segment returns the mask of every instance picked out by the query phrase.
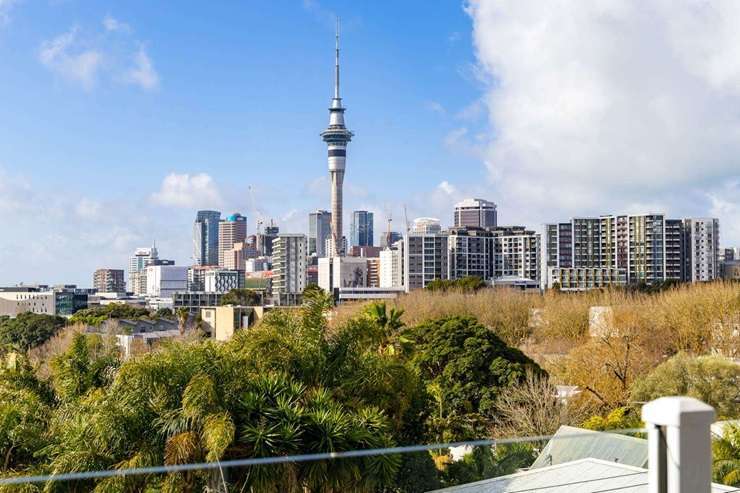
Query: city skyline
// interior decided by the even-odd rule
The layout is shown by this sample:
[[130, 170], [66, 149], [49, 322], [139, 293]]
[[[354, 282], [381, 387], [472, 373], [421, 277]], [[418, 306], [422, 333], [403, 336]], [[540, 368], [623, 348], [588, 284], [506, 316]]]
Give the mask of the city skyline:
[[[192, 257], [192, 216], [198, 208], [244, 213], [252, 233], [257, 217], [274, 218], [284, 233], [307, 233], [309, 211], [330, 208], [325, 156], [316, 137], [325, 124], [326, 98], [331, 93], [330, 57], [335, 13], [344, 18], [343, 92], [351, 102], [352, 126], [363, 137], [354, 145], [345, 187], [344, 224], [353, 210], [373, 211], [378, 225], [385, 225], [386, 212], [393, 213], [393, 229], [402, 230], [404, 204], [410, 217], [435, 216], [451, 226], [453, 204], [466, 197], [481, 197], [497, 203], [502, 223], [537, 227], [563, 216], [658, 211], [674, 217], [719, 217], [723, 247], [740, 244], [740, 178], [732, 154], [734, 117], [720, 111], [718, 121], [726, 127], [720, 141], [709, 141], [681, 116], [695, 113], [693, 104], [678, 102], [668, 90], [652, 116], [673, 115], [676, 137], [694, 132], [695, 152], [668, 169], [652, 142], [638, 141], [616, 148], [627, 158], [622, 177], [599, 159], [608, 159], [591, 148], [589, 122], [605, 104], [625, 96], [622, 89], [603, 86], [575, 101], [571, 92], [583, 86], [563, 87], [559, 100], [577, 117], [566, 125], [548, 102], [538, 99], [531, 83], [521, 79], [522, 69], [537, 70], [556, 82], [569, 74], [537, 58], [533, 67], [520, 67], [512, 58], [517, 43], [495, 51], [503, 36], [519, 37], [525, 33], [492, 29], [527, 15], [516, 6], [497, 16], [483, 4], [431, 6], [422, 14], [431, 21], [404, 34], [376, 8], [343, 2], [296, 2], [281, 19], [270, 6], [264, 14], [220, 7], [210, 14], [224, 22], [228, 13], [250, 26], [254, 32], [214, 36], [212, 44], [249, 51], [236, 63], [201, 47], [191, 55], [214, 71], [214, 78], [190, 77], [180, 61], [190, 54], [157, 35], [156, 9], [136, 2], [117, 11], [86, 9], [79, 5], [12, 5], [0, 29], [0, 55], [7, 56], [8, 106], [0, 111], [6, 123], [0, 135], [0, 213], [12, 234], [0, 238], [0, 259], [14, 258], [0, 273], [0, 284], [72, 282], [86, 285], [94, 268], [123, 268], [131, 251], [157, 240], [164, 255], [186, 266]], [[715, 81], [690, 52], [680, 66], [669, 66], [679, 85], [690, 75], [698, 81], [701, 96], [711, 105], [733, 85], [734, 71]], [[558, 154], [565, 141], [593, 161], [571, 160], [559, 165], [548, 156], [526, 151], [522, 135], [513, 134], [517, 122], [536, 125], [531, 138]], [[249, 103], [229, 103], [199, 89], [215, 83]], [[672, 142], [659, 122], [647, 119], [645, 131], [668, 148]], [[540, 121], [509, 104], [522, 97], [539, 105]], [[567, 29], [560, 39], [575, 61], [593, 57], [570, 42]], [[605, 111], [606, 128], [634, 141], [624, 126]], [[175, 28], [174, 41], [187, 39], [199, 25]], [[650, 21], [628, 9], [608, 15]], [[499, 87], [495, 79], [517, 82], [515, 89]], [[639, 176], [639, 158], [653, 159]], [[45, 104], [28, 99], [30, 86]], [[246, 190], [253, 185], [256, 204], [250, 203]], [[672, 33], [659, 31], [656, 36], [672, 41]], [[283, 152], [285, 138], [297, 145]], [[267, 21], [275, 33], [256, 26]], [[583, 18], [600, 13], [585, 8]], [[444, 13], [445, 23], [430, 19]], [[376, 243], [386, 227], [377, 227]], [[419, 50], [425, 42], [438, 48]], [[708, 33], [715, 25], [698, 26]], [[40, 22], [25, 32], [32, 19]], [[543, 13], [557, 20], [556, 11]], [[266, 52], [254, 49], [257, 40]], [[729, 148], [718, 154], [719, 143]], [[57, 111], [48, 108], [64, 101]]]

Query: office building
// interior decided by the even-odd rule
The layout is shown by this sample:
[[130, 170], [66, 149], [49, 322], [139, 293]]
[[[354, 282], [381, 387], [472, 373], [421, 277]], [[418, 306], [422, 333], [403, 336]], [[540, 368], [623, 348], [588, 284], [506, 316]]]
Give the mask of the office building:
[[169, 265], [151, 265], [146, 268], [146, 294], [148, 297], [161, 298], [172, 298], [175, 293], [180, 292], [186, 292], [188, 289], [188, 268], [179, 266]]
[[687, 243], [687, 281], [696, 282], [704, 282], [713, 280], [720, 277], [719, 220], [714, 218], [688, 218], [683, 221]]
[[229, 249], [224, 252], [224, 263], [223, 267], [224, 269], [245, 271], [246, 260], [249, 258], [250, 248], [246, 242], [238, 242], [234, 244], [233, 248]]
[[492, 229], [497, 227], [497, 209], [495, 203], [482, 199], [470, 198], [462, 201], [456, 204], [454, 210], [454, 228], [470, 227], [481, 228], [490, 228]]
[[149, 248], [137, 248], [129, 260], [128, 272], [129, 280], [129, 287], [135, 295], [144, 295], [146, 292], [146, 274], [145, 269], [149, 261], [158, 259], [158, 252], [155, 245]]
[[264, 233], [258, 233], [256, 236], [256, 248], [258, 256], [272, 256], [273, 252], [273, 243], [279, 234], [279, 227], [275, 225], [271, 222], [270, 226], [265, 227]]
[[440, 220], [436, 218], [426, 217], [421, 217], [413, 220], [412, 227], [411, 225], [410, 233], [417, 234], [433, 234], [440, 233], [441, 229]]
[[399, 232], [395, 231], [390, 231], [380, 236], [380, 243], [379, 247], [382, 249], [390, 247], [397, 242], [403, 239], [403, 235]]
[[374, 230], [374, 215], [372, 212], [361, 210], [353, 211], [350, 232], [350, 247], [356, 247], [373, 246]]
[[448, 279], [448, 237], [446, 233], [415, 233], [411, 232], [404, 239], [403, 258], [404, 274], [404, 286], [407, 291], [424, 288], [430, 282], [436, 279]]
[[227, 251], [233, 249], [235, 244], [241, 242], [245, 242], [247, 229], [247, 218], [238, 213], [234, 213], [224, 219], [220, 220], [218, 234], [218, 265], [224, 267], [225, 255]]
[[213, 269], [205, 272], [204, 279], [204, 291], [208, 293], [226, 293], [234, 289], [239, 289], [244, 287], [245, 275], [243, 270]]
[[193, 261], [195, 265], [218, 265], [219, 261], [218, 251], [219, 239], [219, 226], [221, 213], [218, 211], [202, 210], [197, 212], [193, 232]]
[[126, 293], [126, 284], [124, 276], [124, 271], [121, 269], [97, 269], [93, 275], [93, 288], [99, 292], [103, 292]]
[[308, 253], [309, 256], [314, 254], [318, 257], [327, 257], [326, 246], [326, 242], [331, 239], [331, 212], [323, 210], [318, 210], [309, 214], [309, 220]]
[[331, 192], [331, 210], [332, 230], [330, 239], [334, 242], [331, 250], [337, 255], [342, 256], [345, 251], [342, 244], [343, 232], [342, 222], [343, 218], [343, 182], [346, 166], [346, 152], [347, 146], [354, 134], [346, 128], [344, 117], [345, 110], [340, 95], [339, 44], [339, 33], [337, 25], [335, 56], [334, 95], [331, 102], [329, 127], [321, 133], [322, 140], [327, 144]]
[[302, 294], [306, 286], [307, 242], [306, 236], [301, 234], [279, 234], [273, 243], [273, 276], [272, 280], [273, 294], [278, 295], [293, 295]]
[[740, 281], [740, 260], [725, 260], [721, 265], [721, 278], [726, 281]]

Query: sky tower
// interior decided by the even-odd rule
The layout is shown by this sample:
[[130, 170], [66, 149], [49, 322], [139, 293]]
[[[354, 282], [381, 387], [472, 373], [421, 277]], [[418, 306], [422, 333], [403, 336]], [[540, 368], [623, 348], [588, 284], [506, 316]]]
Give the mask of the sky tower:
[[340, 256], [344, 255], [343, 244], [343, 202], [342, 189], [345, 170], [347, 144], [354, 134], [345, 127], [344, 116], [345, 109], [342, 105], [339, 86], [339, 22], [337, 18], [336, 36], [334, 93], [329, 110], [329, 127], [320, 134], [322, 138], [328, 147], [328, 163], [331, 185], [331, 208], [332, 216], [331, 230], [333, 246], [332, 250], [333, 255]]

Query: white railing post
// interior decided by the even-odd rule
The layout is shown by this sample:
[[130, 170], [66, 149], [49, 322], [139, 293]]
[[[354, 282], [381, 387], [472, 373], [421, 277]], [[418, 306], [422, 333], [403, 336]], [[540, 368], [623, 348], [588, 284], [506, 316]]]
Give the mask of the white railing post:
[[648, 431], [649, 448], [648, 469], [649, 493], [710, 493], [712, 463], [710, 425], [714, 422], [715, 412], [712, 407], [696, 399], [688, 397], [664, 397], [646, 404], [642, 409], [642, 419], [646, 424]]

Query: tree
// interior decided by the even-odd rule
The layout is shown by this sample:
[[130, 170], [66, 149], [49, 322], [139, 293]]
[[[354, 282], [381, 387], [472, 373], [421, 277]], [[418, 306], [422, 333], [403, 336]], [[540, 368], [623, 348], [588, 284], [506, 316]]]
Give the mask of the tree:
[[20, 351], [26, 351], [42, 344], [55, 335], [58, 330], [65, 326], [66, 321], [63, 317], [27, 312], [19, 314], [16, 318], [8, 318], [0, 319], [0, 345], [9, 346]]
[[642, 423], [639, 414], [639, 410], [633, 407], [620, 407], [611, 411], [605, 416], [595, 415], [587, 419], [582, 425], [583, 428], [597, 431], [620, 430], [642, 428]]
[[680, 353], [658, 366], [647, 375], [636, 382], [632, 389], [632, 398], [637, 401], [646, 402], [663, 396], [674, 395], [686, 395], [702, 400], [715, 408], [719, 417], [726, 419], [734, 419], [740, 417], [740, 366], [731, 360], [715, 356], [704, 356], [694, 357]]
[[403, 331], [403, 335], [410, 340], [410, 361], [419, 372], [436, 404], [430, 425], [436, 430], [437, 438], [443, 440], [453, 440], [471, 438], [484, 432], [487, 427], [487, 421], [496, 418], [496, 401], [502, 389], [522, 383], [528, 370], [536, 374], [543, 374], [539, 366], [517, 349], [507, 346], [496, 334], [479, 323], [472, 317], [453, 316], [429, 321]]
[[185, 333], [190, 315], [189, 309], [185, 307], [180, 307], [182, 308], [178, 308], [176, 313], [177, 317], [179, 331], [182, 336]]
[[118, 364], [118, 356], [115, 350], [107, 344], [100, 335], [79, 333], [74, 336], [71, 346], [66, 352], [52, 359], [52, 384], [58, 396], [63, 400], [70, 400], [82, 397], [91, 389], [104, 387], [110, 380], [112, 376], [112, 371]]
[[157, 309], [154, 315], [155, 318], [172, 318], [174, 315], [172, 309], [165, 307]]
[[520, 437], [550, 435], [557, 431], [560, 426], [580, 423], [587, 416], [577, 400], [571, 399], [566, 402], [558, 396], [556, 388], [545, 375], [528, 372], [522, 384], [508, 387], [502, 390], [496, 403], [496, 409], [500, 419], [494, 423], [492, 431], [494, 435], [504, 437]]
[[256, 290], [243, 288], [232, 289], [221, 298], [220, 305], [254, 306], [258, 306], [262, 305], [263, 297], [262, 293]]
[[80, 323], [92, 326], [99, 326], [108, 319], [135, 319], [150, 318], [150, 311], [145, 308], [137, 307], [124, 303], [112, 303], [106, 305], [96, 306], [81, 310], [75, 313], [70, 319], [70, 323]]
[[740, 425], [734, 424], [727, 424], [722, 435], [722, 436], [715, 439], [712, 444], [713, 462], [713, 480], [723, 484], [736, 487], [740, 485]]
[[428, 283], [425, 289], [429, 291], [439, 291], [443, 292], [455, 290], [467, 293], [475, 292], [487, 286], [486, 285], [482, 278], [475, 276], [467, 276], [462, 278], [453, 280], [439, 279], [435, 279]]

